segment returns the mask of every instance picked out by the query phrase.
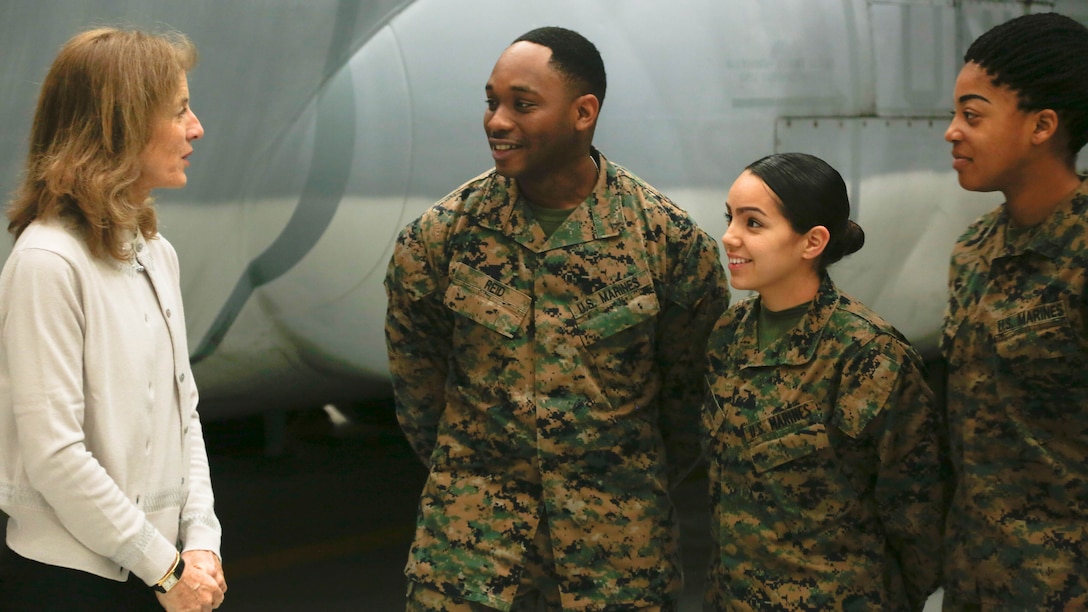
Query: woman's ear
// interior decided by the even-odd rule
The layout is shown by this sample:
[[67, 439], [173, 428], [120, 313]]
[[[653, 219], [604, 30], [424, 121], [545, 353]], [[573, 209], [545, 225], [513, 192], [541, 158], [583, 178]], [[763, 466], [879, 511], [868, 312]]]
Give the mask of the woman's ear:
[[817, 225], [808, 230], [804, 235], [804, 241], [802, 257], [806, 259], [816, 259], [823, 253], [830, 239], [830, 234], [828, 229], [824, 226]]
[[1036, 112], [1035, 123], [1032, 135], [1032, 140], [1033, 144], [1041, 144], [1054, 137], [1057, 131], [1059, 123], [1059, 119], [1057, 113], [1051, 109], [1044, 109]]

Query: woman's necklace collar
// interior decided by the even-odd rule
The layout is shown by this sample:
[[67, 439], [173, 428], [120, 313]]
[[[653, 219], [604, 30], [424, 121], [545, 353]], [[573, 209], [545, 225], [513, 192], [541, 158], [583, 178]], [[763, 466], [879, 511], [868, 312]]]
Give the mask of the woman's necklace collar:
[[121, 250], [132, 269], [137, 273], [145, 272], [146, 268], [137, 258], [137, 254], [143, 251], [144, 245], [137, 232], [121, 246]]

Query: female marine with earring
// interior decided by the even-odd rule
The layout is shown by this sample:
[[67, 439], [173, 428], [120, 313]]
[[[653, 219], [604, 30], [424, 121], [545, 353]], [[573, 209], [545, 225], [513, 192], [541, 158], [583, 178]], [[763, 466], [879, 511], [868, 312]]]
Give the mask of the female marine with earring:
[[788, 153], [765, 157], [749, 165], [731, 186], [726, 204], [729, 226], [723, 238], [733, 288], [756, 291], [757, 295], [732, 306], [718, 322], [708, 344], [708, 392], [703, 419], [710, 468], [713, 550], [704, 601], [706, 610], [769, 609], [920, 610], [939, 582], [941, 529], [944, 500], [937, 416], [920, 357], [893, 327], [856, 300], [838, 290], [826, 268], [862, 246], [865, 234], [849, 217], [849, 202], [843, 178], [829, 164], [809, 154]]

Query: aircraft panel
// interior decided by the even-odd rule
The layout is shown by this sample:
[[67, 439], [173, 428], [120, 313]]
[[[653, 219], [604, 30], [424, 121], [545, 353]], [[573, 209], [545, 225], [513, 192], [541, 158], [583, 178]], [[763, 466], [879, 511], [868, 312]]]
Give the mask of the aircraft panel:
[[196, 148], [186, 190], [157, 193], [163, 230], [179, 250], [194, 369], [210, 416], [389, 393], [382, 326], [385, 295], [380, 283], [396, 231], [433, 202], [491, 165], [482, 129], [483, 86], [499, 53], [520, 33], [540, 25], [559, 24], [582, 31], [602, 49], [611, 82], [595, 140], [602, 151], [668, 194], [716, 238], [724, 232], [723, 204], [729, 185], [746, 164], [773, 151], [804, 150], [826, 157], [845, 174], [870, 246], [832, 270], [836, 279], [925, 347], [932, 346], [943, 305], [944, 270], [951, 239], [994, 198], [962, 192], [949, 168], [949, 146], [942, 140], [953, 83], [965, 46], [988, 28], [1023, 12], [1056, 9], [1088, 19], [1088, 2], [1025, 3], [1014, 0], [705, 0], [594, 2], [583, 0], [377, 0], [255, 0], [170, 2], [45, 0], [0, 5], [0, 190], [10, 192], [16, 186], [39, 80], [62, 42], [91, 22], [177, 28], [193, 37], [203, 57], [190, 79], [194, 108], [208, 132]]
[[1001, 202], [1000, 195], [975, 193], [958, 189], [956, 176], [949, 166], [950, 153], [942, 138], [948, 122], [947, 115], [925, 118], [783, 118], [776, 127], [779, 151], [806, 151], [825, 159], [839, 170], [847, 184], [854, 218], [867, 234], [864, 249], [833, 266], [830, 273], [843, 290], [855, 296], [866, 296], [865, 303], [897, 326], [923, 354], [935, 357], [947, 291], [948, 258], [956, 239], [972, 221]]

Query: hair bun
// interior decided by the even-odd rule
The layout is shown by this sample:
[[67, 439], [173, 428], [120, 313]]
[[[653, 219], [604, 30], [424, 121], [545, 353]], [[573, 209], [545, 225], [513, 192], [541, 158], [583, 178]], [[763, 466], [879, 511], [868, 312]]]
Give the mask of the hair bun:
[[864, 246], [865, 240], [865, 235], [864, 231], [859, 224], [852, 220], [848, 220], [845, 232], [843, 238], [843, 256], [849, 255], [859, 250]]

